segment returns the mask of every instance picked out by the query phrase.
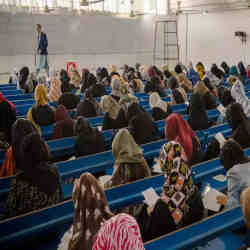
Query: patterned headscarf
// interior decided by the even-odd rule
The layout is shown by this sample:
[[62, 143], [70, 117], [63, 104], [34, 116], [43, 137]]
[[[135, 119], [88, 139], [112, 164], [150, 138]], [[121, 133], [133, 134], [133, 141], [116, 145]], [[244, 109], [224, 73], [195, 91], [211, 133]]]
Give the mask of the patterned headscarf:
[[174, 141], [170, 141], [162, 146], [160, 153], [159, 159], [164, 173], [165, 178], [165, 182], [163, 187], [162, 196], [162, 200], [166, 203], [176, 225], [180, 224], [184, 216], [188, 211], [189, 208], [186, 202], [192, 195], [195, 189], [195, 188], [191, 174], [191, 170], [186, 164], [182, 158], [182, 148], [180, 144]]
[[110, 219], [103, 225], [99, 231], [95, 242], [93, 246], [92, 250], [126, 250], [145, 250], [142, 240], [139, 227], [135, 219], [127, 214], [118, 214]]
[[111, 218], [112, 214], [109, 209], [106, 197], [103, 189], [93, 175], [86, 173], [81, 175], [80, 179], [77, 181], [75, 183], [72, 195], [73, 200], [75, 209], [74, 216], [73, 233], [69, 243], [69, 250], [91, 250], [93, 245], [95, 235], [96, 235], [100, 228], [102, 223]]

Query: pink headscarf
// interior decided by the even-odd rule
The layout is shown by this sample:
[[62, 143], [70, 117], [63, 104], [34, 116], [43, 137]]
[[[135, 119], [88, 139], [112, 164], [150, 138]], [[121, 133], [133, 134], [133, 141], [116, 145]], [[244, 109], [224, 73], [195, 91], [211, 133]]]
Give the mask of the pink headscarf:
[[145, 250], [142, 240], [138, 224], [134, 218], [127, 214], [119, 214], [106, 221], [103, 225], [99, 231], [96, 238], [95, 242], [94, 242], [92, 250], [114, 250], [112, 249], [119, 250]]

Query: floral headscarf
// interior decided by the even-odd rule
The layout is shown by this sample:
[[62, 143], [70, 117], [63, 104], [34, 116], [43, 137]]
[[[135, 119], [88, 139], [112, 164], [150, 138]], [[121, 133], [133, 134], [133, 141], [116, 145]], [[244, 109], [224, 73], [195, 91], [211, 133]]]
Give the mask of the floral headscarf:
[[195, 188], [191, 174], [191, 170], [186, 164], [182, 157], [182, 148], [180, 144], [174, 141], [170, 141], [162, 146], [160, 153], [159, 159], [164, 173], [165, 178], [165, 182], [163, 187], [162, 196], [162, 200], [166, 203], [176, 225], [180, 224], [184, 216], [188, 211], [189, 208], [187, 204], [188, 199], [191, 197], [195, 189]]

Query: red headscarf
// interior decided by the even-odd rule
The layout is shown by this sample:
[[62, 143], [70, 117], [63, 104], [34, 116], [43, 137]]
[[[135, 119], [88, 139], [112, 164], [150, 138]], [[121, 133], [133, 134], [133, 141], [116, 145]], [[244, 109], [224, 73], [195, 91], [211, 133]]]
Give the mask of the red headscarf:
[[148, 72], [147, 72], [150, 79], [152, 79], [154, 77], [158, 77], [157, 73], [154, 68], [155, 67], [151, 66], [148, 68]]
[[170, 141], [175, 141], [181, 144], [187, 156], [189, 162], [191, 160], [193, 151], [193, 145], [192, 138], [194, 138], [199, 143], [200, 143], [196, 135], [189, 125], [183, 118], [181, 115], [177, 114], [172, 114], [166, 119], [165, 124], [165, 137]]
[[12, 110], [16, 110], [15, 105], [7, 100], [3, 95], [1, 91], [0, 94], [0, 103], [4, 101], [8, 103], [10, 104], [8, 105], [10, 105]]

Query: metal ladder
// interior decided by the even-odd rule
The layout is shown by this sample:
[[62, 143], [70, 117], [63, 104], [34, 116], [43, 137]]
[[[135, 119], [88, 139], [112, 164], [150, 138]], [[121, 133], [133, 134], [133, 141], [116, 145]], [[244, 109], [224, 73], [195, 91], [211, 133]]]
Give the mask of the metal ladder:
[[[174, 67], [179, 61], [179, 54], [178, 33], [178, 27], [177, 20], [175, 19], [167, 19], [165, 20], [159, 20], [155, 21], [154, 39], [153, 60], [154, 65], [158, 62], [160, 61], [165, 64], [169, 66]], [[163, 37], [159, 36], [163, 33]], [[160, 30], [160, 28], [163, 28], [163, 31]]]

